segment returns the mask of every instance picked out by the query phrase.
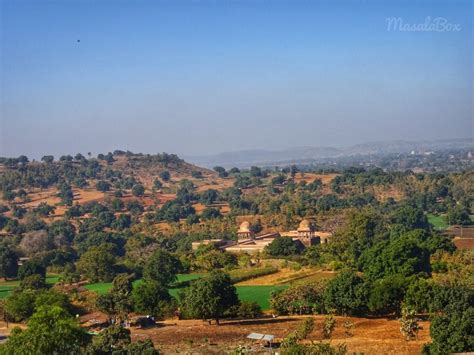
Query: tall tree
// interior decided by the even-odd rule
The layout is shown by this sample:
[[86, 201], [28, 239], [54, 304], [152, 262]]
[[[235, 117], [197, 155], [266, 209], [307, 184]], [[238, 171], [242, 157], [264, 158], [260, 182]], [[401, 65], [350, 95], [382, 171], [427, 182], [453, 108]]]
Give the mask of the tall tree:
[[11, 278], [16, 278], [18, 271], [18, 257], [17, 253], [7, 246], [1, 245], [0, 248], [0, 276], [6, 279]]
[[81, 256], [77, 266], [79, 272], [87, 277], [91, 282], [108, 282], [112, 280], [115, 274], [115, 266], [116, 260], [114, 254], [114, 245], [110, 243], [104, 243], [97, 246], [93, 246]]
[[20, 355], [27, 354], [75, 354], [82, 353], [89, 340], [89, 337], [85, 330], [80, 327], [67, 311], [58, 306], [41, 306], [28, 322], [28, 327], [24, 330], [18, 328], [14, 328], [7, 342], [0, 346], [0, 354]]
[[218, 271], [213, 271], [207, 277], [194, 281], [188, 289], [186, 290], [182, 300], [182, 304], [185, 314], [193, 318], [199, 318], [210, 322], [213, 318], [219, 325], [219, 319], [223, 317], [224, 313], [232, 307], [239, 304], [239, 300], [236, 292], [236, 288], [232, 285], [231, 279], [229, 275]]
[[167, 310], [171, 304], [172, 299], [166, 287], [155, 281], [144, 281], [135, 287], [132, 292], [132, 298], [135, 311], [142, 314], [147, 314], [159, 318], [161, 318], [165, 316]]
[[157, 282], [164, 286], [168, 286], [169, 285], [176, 280], [176, 276], [179, 271], [181, 266], [179, 260], [167, 251], [159, 249], [151, 256], [146, 265], [144, 269], [144, 278], [147, 280], [152, 280]]
[[122, 321], [127, 319], [129, 314], [132, 310], [132, 301], [131, 296], [133, 288], [132, 281], [131, 282], [132, 276], [127, 274], [121, 274], [114, 278], [112, 287], [107, 294], [99, 296], [97, 303], [98, 308], [111, 316], [116, 320]]

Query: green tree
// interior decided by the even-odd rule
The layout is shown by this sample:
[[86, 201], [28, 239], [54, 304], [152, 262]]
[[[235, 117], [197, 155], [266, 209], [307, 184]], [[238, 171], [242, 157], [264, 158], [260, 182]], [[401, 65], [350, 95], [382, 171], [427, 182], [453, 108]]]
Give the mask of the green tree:
[[288, 256], [300, 254], [304, 250], [304, 246], [299, 242], [295, 242], [292, 238], [288, 237], [281, 237], [279, 238], [275, 238], [270, 244], [265, 247], [265, 251], [268, 255], [275, 256]]
[[156, 189], [161, 189], [163, 185], [162, 184], [160, 180], [159, 179], [155, 179], [153, 182], [153, 187]]
[[202, 219], [207, 220], [218, 218], [223, 216], [221, 214], [219, 209], [215, 208], [209, 208], [209, 207], [204, 209], [201, 215]]
[[159, 353], [154, 348], [153, 344], [149, 339], [132, 343], [129, 330], [117, 325], [113, 325], [103, 330], [100, 334], [93, 338], [92, 342], [88, 348], [87, 353], [100, 355], [113, 354], [126, 354], [155, 355]]
[[429, 274], [431, 272], [430, 259], [430, 252], [409, 234], [406, 234], [387, 242], [380, 242], [364, 252], [359, 259], [359, 263], [361, 269], [368, 278], [372, 280], [383, 278], [387, 276], [398, 274], [407, 277], [421, 273]]
[[186, 289], [182, 299], [182, 307], [186, 315], [192, 318], [198, 318], [209, 321], [213, 319], [219, 324], [219, 320], [230, 308], [239, 304], [236, 288], [232, 284], [231, 279], [229, 275], [218, 271], [213, 271], [206, 277], [192, 282], [190, 287]]
[[224, 178], [228, 176], [228, 174], [226, 170], [224, 170], [226, 169], [220, 166], [217, 166], [212, 169], [217, 172], [219, 177]]
[[111, 203], [111, 207], [113, 211], [117, 212], [121, 211], [124, 207], [124, 204], [122, 200], [118, 198], [115, 198]]
[[408, 229], [406, 230], [419, 229], [429, 229], [430, 225], [426, 216], [421, 209], [407, 205], [405, 205], [396, 210], [393, 216], [393, 222], [402, 225]]
[[144, 186], [140, 184], [137, 184], [132, 187], [132, 194], [137, 197], [143, 196], [145, 192], [145, 190]]
[[431, 302], [434, 296], [433, 293], [434, 291], [432, 281], [424, 278], [418, 278], [410, 283], [406, 291], [404, 301], [405, 305], [409, 308], [419, 313], [425, 313], [430, 311], [431, 306]]
[[279, 314], [315, 314], [324, 312], [324, 294], [326, 285], [325, 285], [324, 281], [293, 285], [284, 290], [273, 292], [271, 296], [271, 307]]
[[344, 271], [339, 274], [333, 279], [329, 281], [324, 294], [325, 302], [325, 306], [327, 310], [335, 310], [336, 313], [343, 315], [356, 315], [365, 313], [368, 295], [368, 288], [363, 279], [351, 271]]
[[0, 276], [6, 279], [11, 278], [16, 278], [18, 271], [18, 257], [17, 253], [7, 246], [3, 245], [0, 245]]
[[109, 243], [104, 243], [97, 246], [93, 246], [81, 256], [77, 264], [78, 271], [85, 276], [92, 282], [109, 282], [115, 277], [115, 266], [116, 260], [114, 253], [115, 248], [113, 244]]
[[436, 315], [432, 318], [430, 328], [430, 334], [432, 339], [432, 343], [427, 345], [423, 348], [423, 354], [445, 354], [467, 352], [474, 350], [474, 307], [471, 306], [464, 310], [452, 309], [448, 312]]
[[167, 251], [159, 249], [150, 257], [144, 269], [144, 279], [149, 280], [155, 281], [159, 283], [164, 286], [168, 286], [177, 279], [176, 276], [179, 271], [181, 266], [179, 259], [175, 257]]
[[29, 289], [34, 290], [46, 288], [45, 278], [42, 276], [38, 274], [34, 274], [23, 278], [20, 282], [19, 288], [22, 289]]
[[206, 205], [212, 204], [213, 203], [217, 200], [218, 196], [218, 194], [217, 190], [213, 189], [209, 189], [201, 193], [199, 198], [200, 202]]
[[237, 257], [232, 254], [218, 250], [212, 250], [206, 253], [199, 254], [196, 259], [196, 265], [204, 269], [209, 271], [222, 268], [229, 267], [237, 266]]
[[7, 342], [0, 346], [0, 354], [16, 354], [20, 355], [27, 354], [50, 354], [54, 355], [67, 354], [77, 354], [83, 352], [84, 348], [89, 341], [89, 337], [85, 330], [80, 327], [67, 311], [58, 306], [41, 306], [28, 322], [28, 327], [24, 330], [18, 328], [14, 328]]
[[70, 184], [66, 183], [62, 183], [59, 187], [59, 191], [58, 195], [61, 199], [62, 203], [63, 203], [68, 206], [71, 206], [73, 201], [74, 195], [71, 187]]
[[401, 307], [409, 281], [404, 277], [400, 275], [392, 275], [380, 280], [375, 281], [371, 289], [368, 304], [369, 311], [379, 315], [386, 315], [394, 313], [398, 316], [401, 311]]
[[256, 166], [252, 166], [250, 169], [250, 173], [251, 177], [262, 177], [263, 175], [261, 168], [260, 168]]
[[110, 185], [107, 181], [101, 180], [100, 180], [96, 183], [96, 187], [97, 191], [104, 192], [106, 192], [110, 190]]
[[42, 263], [38, 260], [34, 259], [30, 259], [30, 260], [25, 261], [20, 267], [18, 271], [18, 276], [20, 280], [22, 280], [27, 277], [36, 274], [41, 275], [42, 279], [46, 277], [46, 269]]
[[461, 205], [456, 205], [456, 206], [448, 209], [447, 219], [449, 224], [462, 225], [468, 225], [472, 224], [472, 222], [470, 218], [470, 213], [469, 209], [465, 206]]
[[160, 172], [159, 175], [162, 180], [166, 182], [170, 180], [171, 176], [169, 172], [169, 171], [164, 170], [166, 171], [164, 171]]
[[98, 308], [114, 318], [116, 320], [122, 321], [127, 319], [129, 313], [133, 310], [133, 305], [131, 296], [133, 288], [132, 281], [131, 282], [132, 276], [127, 274], [120, 274], [114, 278], [112, 287], [107, 294], [98, 296], [97, 304]]
[[51, 164], [54, 160], [54, 156], [52, 155], [46, 155], [41, 158], [41, 161], [46, 162], [44, 163]]
[[147, 314], [159, 318], [163, 318], [166, 314], [171, 304], [172, 300], [167, 288], [155, 281], [144, 281], [135, 287], [132, 292], [132, 296], [135, 312], [142, 314]]
[[12, 321], [19, 322], [27, 319], [33, 314], [34, 310], [34, 303], [37, 295], [36, 291], [31, 289], [23, 290], [19, 288], [15, 289], [11, 296], [8, 297], [5, 303], [5, 313], [8, 319]]

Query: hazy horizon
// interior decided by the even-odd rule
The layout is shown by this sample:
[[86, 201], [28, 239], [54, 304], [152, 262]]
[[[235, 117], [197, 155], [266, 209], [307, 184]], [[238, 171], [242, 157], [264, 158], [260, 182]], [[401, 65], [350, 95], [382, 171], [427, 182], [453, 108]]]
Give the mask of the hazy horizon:
[[[164, 1], [68, 1], [60, 2], [3, 0], [1, 4], [1, 77], [0, 156], [17, 156], [21, 154], [36, 158], [46, 154], [103, 153], [117, 149], [146, 153], [167, 152], [187, 156], [253, 149], [279, 150], [294, 147], [345, 147], [368, 142], [400, 140], [417, 141], [473, 137], [472, 44], [472, 1], [422, 1], [414, 3], [403, 1], [296, 1], [174, 2]], [[398, 18], [406, 24], [426, 23], [428, 19], [444, 18], [450, 24], [459, 25], [459, 31], [407, 31], [388, 29], [388, 18]]]

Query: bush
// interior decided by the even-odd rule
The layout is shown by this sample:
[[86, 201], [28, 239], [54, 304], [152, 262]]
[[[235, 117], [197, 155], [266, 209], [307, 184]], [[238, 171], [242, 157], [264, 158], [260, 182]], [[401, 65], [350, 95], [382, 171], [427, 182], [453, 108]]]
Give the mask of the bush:
[[42, 276], [44, 279], [46, 276], [46, 269], [42, 264], [41, 262], [37, 260], [32, 259], [23, 263], [20, 267], [18, 271], [18, 276], [20, 280], [22, 280], [27, 277], [33, 275], [38, 274]]
[[336, 320], [332, 314], [328, 315], [326, 315], [323, 324], [323, 334], [324, 338], [329, 339], [331, 336], [333, 331], [334, 331], [336, 324]]
[[472, 306], [465, 310], [460, 310], [438, 315], [433, 317], [430, 326], [430, 334], [432, 339], [432, 343], [427, 345], [423, 348], [423, 354], [442, 354], [466, 352], [472, 351], [474, 348], [474, 309]]
[[244, 301], [230, 313], [242, 319], [257, 318], [262, 315], [262, 310], [258, 303], [254, 302], [250, 302]]
[[132, 194], [137, 197], [143, 196], [145, 192], [145, 190], [144, 186], [140, 184], [137, 184], [133, 186], [132, 190]]
[[19, 288], [23, 290], [27, 290], [27, 289], [31, 290], [35, 290], [39, 289], [46, 288], [45, 278], [42, 276], [38, 274], [34, 274], [23, 278], [20, 282]]
[[433, 292], [434, 292], [432, 282], [429, 280], [423, 278], [419, 278], [410, 283], [406, 291], [404, 301], [405, 305], [409, 308], [421, 313], [422, 312], [429, 312], [431, 307], [431, 303], [434, 297]]
[[329, 281], [324, 294], [325, 304], [326, 309], [331, 310], [335, 310], [336, 313], [342, 315], [350, 315], [365, 314], [368, 295], [368, 288], [363, 279], [355, 274], [354, 272], [346, 271], [339, 274], [333, 279]]
[[295, 242], [292, 238], [288, 237], [281, 237], [273, 240], [270, 244], [265, 247], [265, 251], [268, 255], [273, 256], [288, 256], [302, 254], [300, 253], [304, 250], [304, 246], [299, 242]]
[[324, 298], [325, 282], [317, 282], [316, 283], [296, 285], [285, 290], [272, 293], [270, 304], [277, 314], [311, 314], [322, 313], [324, 310]]
[[394, 313], [399, 316], [401, 307], [409, 281], [409, 280], [399, 275], [394, 275], [381, 280], [376, 281], [371, 289], [368, 304], [369, 311], [379, 315], [386, 315]]
[[302, 354], [307, 353], [305, 352], [295, 351], [295, 348], [299, 346], [298, 342], [305, 339], [311, 332], [314, 328], [314, 318], [307, 318], [300, 324], [296, 330], [291, 333], [282, 341], [281, 346], [283, 353], [293, 354], [297, 354], [301, 353]]
[[400, 320], [400, 331], [404, 336], [406, 340], [412, 340], [416, 338], [418, 332], [421, 328], [418, 323], [419, 319], [416, 316], [414, 311], [404, 307], [402, 310], [402, 316]]

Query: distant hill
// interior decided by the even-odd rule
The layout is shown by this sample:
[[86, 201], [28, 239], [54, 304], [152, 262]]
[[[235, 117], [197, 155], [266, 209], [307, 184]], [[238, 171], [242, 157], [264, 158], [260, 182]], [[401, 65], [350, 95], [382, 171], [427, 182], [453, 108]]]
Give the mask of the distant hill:
[[185, 160], [197, 165], [211, 168], [218, 165], [228, 168], [233, 167], [245, 168], [253, 165], [260, 166], [285, 165], [292, 164], [305, 164], [315, 162], [320, 159], [335, 158], [341, 158], [354, 156], [396, 154], [400, 154], [409, 153], [413, 151], [417, 152], [440, 151], [455, 149], [474, 149], [474, 143], [472, 139], [456, 139], [451, 140], [427, 141], [399, 141], [375, 142], [360, 144], [344, 148], [324, 147], [297, 147], [281, 150], [266, 150], [262, 149], [237, 151], [233, 152], [225, 152], [213, 155], [189, 156], [184, 157]]

